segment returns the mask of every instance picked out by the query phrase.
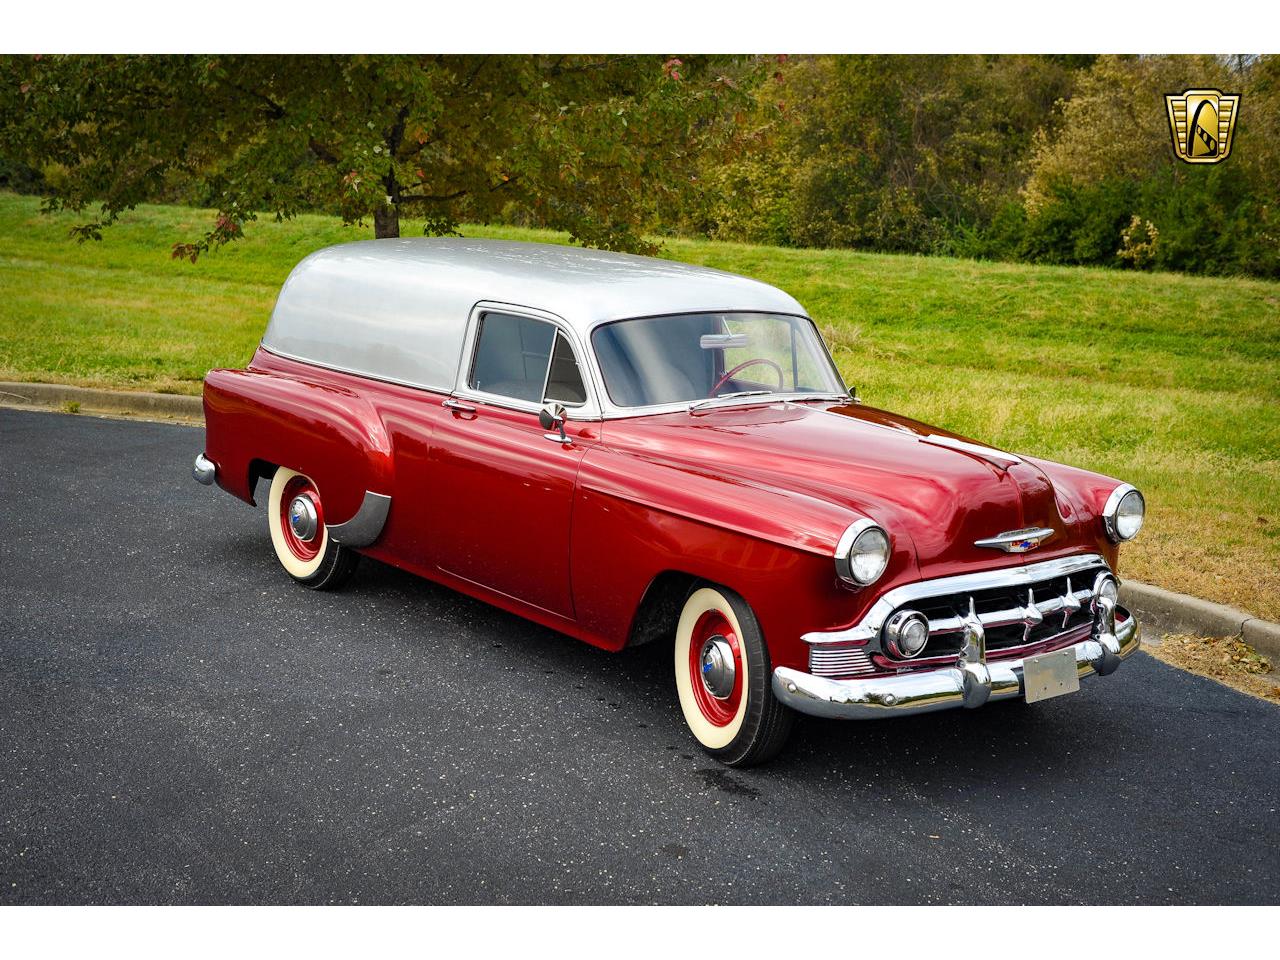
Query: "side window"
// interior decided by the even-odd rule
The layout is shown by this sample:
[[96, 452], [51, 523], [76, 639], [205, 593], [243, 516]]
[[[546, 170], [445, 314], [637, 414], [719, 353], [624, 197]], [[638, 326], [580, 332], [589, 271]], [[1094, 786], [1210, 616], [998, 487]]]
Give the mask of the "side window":
[[552, 324], [532, 318], [498, 313], [486, 313], [481, 319], [468, 386], [478, 391], [533, 403], [541, 403], [544, 399], [555, 400], [566, 405], [578, 405], [585, 402], [586, 394], [580, 370], [569, 343]]
[[482, 317], [469, 384], [472, 389], [535, 403], [541, 402], [555, 330], [551, 324], [530, 318], [489, 312]]
[[586, 402], [586, 392], [580, 369], [568, 340], [561, 333], [557, 332], [544, 394], [544, 400], [553, 400], [568, 406], [580, 405]]

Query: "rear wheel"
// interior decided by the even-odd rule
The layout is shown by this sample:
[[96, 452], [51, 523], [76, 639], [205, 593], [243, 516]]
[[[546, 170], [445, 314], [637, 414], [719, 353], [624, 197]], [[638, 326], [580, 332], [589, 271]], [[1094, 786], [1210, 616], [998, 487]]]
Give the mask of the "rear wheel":
[[277, 557], [287, 573], [298, 583], [312, 589], [329, 590], [339, 588], [354, 572], [359, 555], [330, 538], [324, 520], [323, 506], [317, 486], [309, 477], [287, 468], [279, 467], [272, 478], [268, 506], [268, 518], [271, 538]]
[[686, 601], [677, 626], [674, 660], [678, 697], [687, 725], [705, 751], [728, 766], [749, 766], [767, 761], [781, 750], [791, 729], [795, 714], [774, 697], [771, 685], [771, 666], [763, 635], [749, 605], [733, 591], [708, 585], [693, 589]]

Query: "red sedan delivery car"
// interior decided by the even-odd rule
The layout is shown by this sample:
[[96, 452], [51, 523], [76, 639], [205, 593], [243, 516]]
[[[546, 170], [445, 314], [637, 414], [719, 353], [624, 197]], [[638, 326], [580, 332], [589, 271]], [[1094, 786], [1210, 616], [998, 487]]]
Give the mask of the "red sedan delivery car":
[[422, 238], [349, 243], [319, 251], [297, 265], [282, 288], [262, 342], [246, 370], [212, 370], [205, 379], [206, 450], [195, 461], [194, 475], [253, 505], [264, 487], [271, 542], [285, 572], [306, 588], [336, 589], [363, 554], [421, 575], [610, 651], [655, 642], [671, 649], [676, 694], [688, 728], [705, 750], [730, 766], [762, 762], [783, 747], [796, 711], [828, 717], [880, 718], [1021, 698], [1032, 702], [1075, 691], [1082, 677], [1109, 674], [1140, 645], [1137, 621], [1118, 604], [1117, 546], [1138, 534], [1146, 505], [1136, 488], [1104, 476], [985, 445], [858, 402], [846, 389], [811, 318], [787, 293], [749, 278], [662, 260], [541, 244]]

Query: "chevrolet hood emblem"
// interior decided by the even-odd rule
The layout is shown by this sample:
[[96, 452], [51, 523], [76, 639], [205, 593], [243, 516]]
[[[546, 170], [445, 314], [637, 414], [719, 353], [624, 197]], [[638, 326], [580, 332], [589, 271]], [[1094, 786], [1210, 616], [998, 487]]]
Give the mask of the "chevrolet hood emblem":
[[1053, 536], [1054, 532], [1051, 528], [1026, 528], [1017, 530], [1005, 532], [992, 537], [975, 541], [975, 546], [986, 548], [1000, 549], [1008, 553], [1025, 553], [1036, 548], [1046, 540]]

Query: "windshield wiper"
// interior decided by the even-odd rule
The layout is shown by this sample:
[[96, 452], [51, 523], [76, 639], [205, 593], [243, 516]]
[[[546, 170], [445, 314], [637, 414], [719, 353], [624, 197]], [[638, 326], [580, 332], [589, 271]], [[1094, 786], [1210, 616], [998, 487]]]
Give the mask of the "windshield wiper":
[[687, 410], [691, 412], [706, 406], [740, 398], [759, 396], [774, 395], [777, 391], [766, 389], [762, 390], [756, 390], [742, 391], [704, 399], [690, 403]]
[[800, 402], [812, 400], [827, 401], [843, 401], [847, 402], [851, 400], [851, 395], [847, 393], [805, 393], [790, 395], [786, 398], [788, 402]]

